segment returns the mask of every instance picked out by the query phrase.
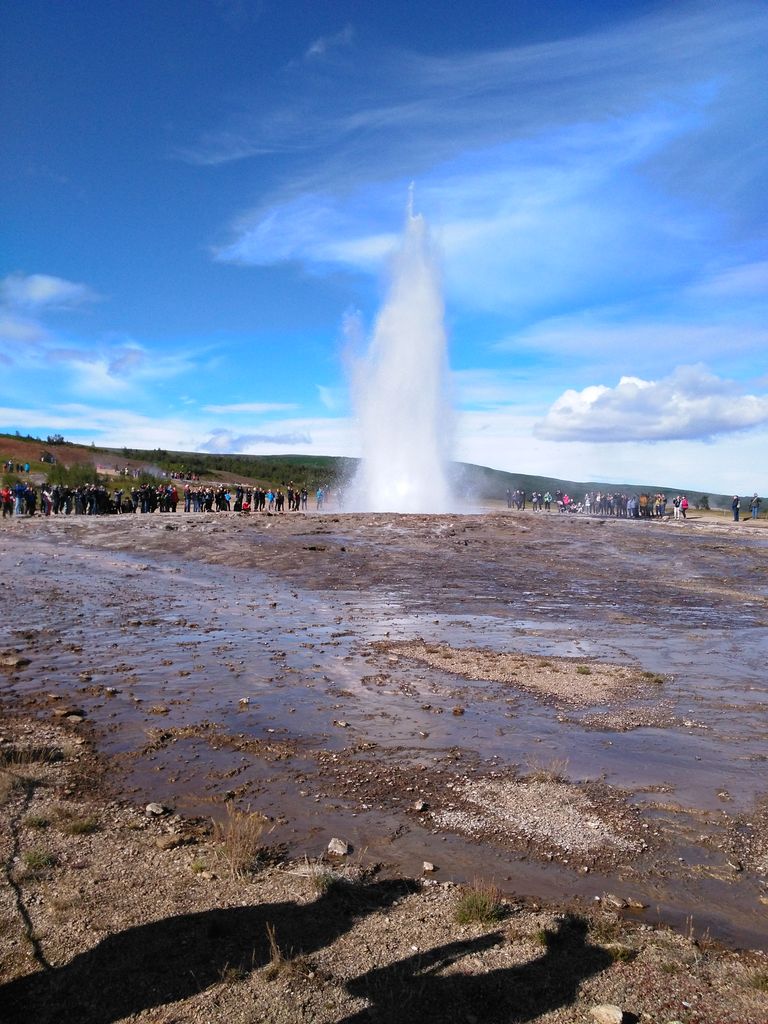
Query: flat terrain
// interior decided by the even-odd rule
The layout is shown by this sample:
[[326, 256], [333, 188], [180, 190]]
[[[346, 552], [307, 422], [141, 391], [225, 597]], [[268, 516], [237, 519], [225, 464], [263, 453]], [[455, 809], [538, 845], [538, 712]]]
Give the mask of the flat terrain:
[[[768, 536], [761, 523], [617, 521], [507, 511], [468, 516], [324, 515], [170, 515], [5, 520], [0, 558], [6, 627], [0, 658], [3, 849], [0, 1016], [10, 1020], [297, 1021], [582, 1021], [597, 1003], [619, 1003], [627, 1019], [761, 1022], [768, 1020], [768, 783], [768, 682]], [[500, 905], [486, 922], [456, 920], [458, 907], [490, 896]], [[330, 861], [325, 850], [335, 836], [350, 852]], [[257, 863], [233, 860], [237, 845], [258, 851]], [[150, 800], [166, 809], [156, 817], [144, 812]]]

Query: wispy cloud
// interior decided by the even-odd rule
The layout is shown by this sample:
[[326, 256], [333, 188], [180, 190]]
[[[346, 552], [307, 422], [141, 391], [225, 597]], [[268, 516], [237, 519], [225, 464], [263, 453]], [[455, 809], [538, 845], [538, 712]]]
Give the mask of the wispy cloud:
[[593, 385], [580, 391], [567, 390], [553, 403], [543, 420], [534, 425], [534, 434], [540, 438], [561, 441], [596, 441], [604, 443], [638, 441], [700, 440], [768, 424], [768, 395], [748, 395], [737, 382], [720, 379], [700, 365], [680, 367], [666, 379], [650, 381], [635, 377], [622, 377], [616, 386]]
[[330, 51], [342, 47], [347, 47], [351, 45], [354, 39], [355, 34], [352, 25], [348, 24], [338, 32], [331, 35], [320, 37], [314, 41], [308, 48], [304, 56], [309, 59], [315, 59], [323, 57]]
[[26, 275], [21, 273], [14, 273], [4, 278], [0, 284], [0, 295], [5, 303], [12, 308], [39, 311], [50, 309], [70, 309], [85, 303], [97, 301], [100, 297], [89, 286], [49, 275], [39, 274]]

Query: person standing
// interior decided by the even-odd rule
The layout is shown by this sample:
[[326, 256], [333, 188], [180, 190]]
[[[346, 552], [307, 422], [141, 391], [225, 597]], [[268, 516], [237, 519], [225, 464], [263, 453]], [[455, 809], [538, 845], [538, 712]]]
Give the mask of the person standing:
[[733, 513], [733, 518], [734, 522], [738, 522], [740, 517], [740, 499], [738, 495], [734, 495], [732, 501], [731, 505]]
[[750, 504], [751, 515], [752, 519], [757, 519], [759, 515], [759, 511], [761, 502], [760, 496], [759, 498], [756, 492], [752, 498]]
[[687, 519], [687, 512], [689, 505], [688, 501], [687, 496], [683, 495], [681, 499], [680, 507], [681, 509], [683, 519]]

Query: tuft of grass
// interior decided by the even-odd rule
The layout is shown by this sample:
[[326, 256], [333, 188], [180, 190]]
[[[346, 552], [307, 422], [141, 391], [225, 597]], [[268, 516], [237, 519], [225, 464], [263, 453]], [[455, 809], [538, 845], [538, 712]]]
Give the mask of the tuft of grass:
[[261, 839], [268, 820], [263, 815], [256, 813], [238, 811], [230, 801], [226, 805], [226, 818], [222, 821], [213, 821], [213, 837], [217, 845], [216, 854], [224, 863], [233, 877], [241, 877], [257, 869], [263, 847]]
[[305, 856], [304, 861], [300, 868], [298, 873], [307, 878], [313, 891], [319, 896], [327, 895], [333, 892], [347, 892], [357, 883], [361, 882], [364, 872], [353, 864], [346, 864], [338, 868], [330, 865], [322, 860], [311, 860]]
[[95, 817], [90, 816], [83, 818], [73, 818], [66, 820], [62, 823], [62, 829], [68, 834], [73, 836], [82, 835], [88, 835], [98, 831], [99, 826], [98, 821]]
[[197, 857], [191, 862], [190, 867], [194, 874], [199, 874], [205, 871], [207, 867], [205, 862]]
[[569, 763], [567, 758], [561, 759], [553, 759], [548, 762], [538, 762], [533, 758], [529, 763], [530, 770], [527, 776], [527, 781], [539, 782], [563, 783], [567, 781]]
[[27, 827], [38, 830], [43, 830], [49, 827], [52, 821], [47, 817], [43, 815], [29, 815], [24, 819], [24, 823]]
[[42, 871], [56, 866], [58, 862], [56, 856], [49, 851], [39, 848], [33, 848], [23, 854], [22, 860], [26, 868], [32, 872]]
[[577, 665], [576, 670], [577, 674], [584, 675], [591, 675], [592, 671], [590, 667], [586, 665]]
[[660, 968], [663, 973], [670, 974], [675, 974], [679, 973], [681, 969], [680, 965], [672, 961], [666, 961], [660, 964]]
[[749, 985], [753, 988], [763, 992], [768, 992], [768, 971], [759, 971], [752, 974], [749, 979]]
[[665, 682], [665, 678], [663, 675], [649, 671], [644, 671], [641, 676], [649, 683], [656, 685], [661, 685]]
[[637, 957], [638, 953], [636, 950], [628, 946], [620, 944], [614, 944], [607, 947], [607, 951], [614, 962], [622, 962], [627, 963], [631, 962]]
[[244, 980], [248, 975], [248, 971], [243, 967], [239, 965], [231, 965], [227, 964], [221, 969], [220, 976], [220, 982], [224, 984], [233, 984]]
[[456, 906], [455, 917], [459, 924], [467, 924], [476, 922], [486, 924], [497, 922], [503, 918], [505, 910], [500, 891], [493, 885], [480, 882], [476, 882], [471, 886], [465, 889]]
[[307, 959], [303, 956], [293, 957], [285, 955], [278, 944], [274, 926], [267, 921], [266, 929], [270, 952], [270, 959], [265, 968], [265, 976], [268, 981], [275, 981], [278, 977], [287, 975], [297, 978], [311, 978], [315, 976], [315, 972]]

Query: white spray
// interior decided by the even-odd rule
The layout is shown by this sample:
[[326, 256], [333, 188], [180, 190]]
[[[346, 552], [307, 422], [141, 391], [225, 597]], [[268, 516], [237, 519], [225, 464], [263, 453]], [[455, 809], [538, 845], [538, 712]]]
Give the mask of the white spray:
[[389, 293], [377, 319], [368, 352], [356, 371], [353, 392], [361, 434], [362, 462], [350, 489], [350, 506], [361, 511], [388, 511], [412, 513], [446, 512], [452, 509], [446, 473], [452, 430], [452, 419], [447, 398], [447, 350], [442, 292], [436, 260], [431, 252], [426, 224], [420, 215], [414, 215], [412, 186], [401, 249], [395, 259]]

